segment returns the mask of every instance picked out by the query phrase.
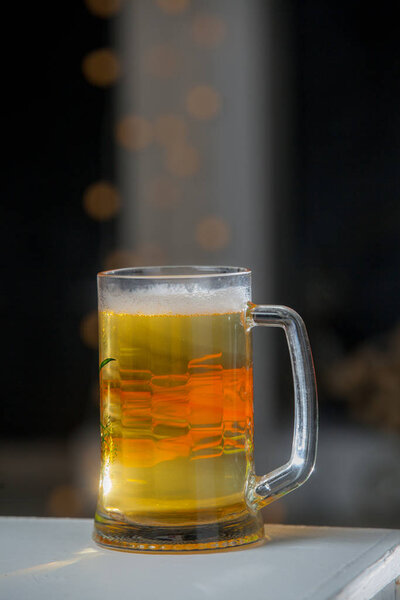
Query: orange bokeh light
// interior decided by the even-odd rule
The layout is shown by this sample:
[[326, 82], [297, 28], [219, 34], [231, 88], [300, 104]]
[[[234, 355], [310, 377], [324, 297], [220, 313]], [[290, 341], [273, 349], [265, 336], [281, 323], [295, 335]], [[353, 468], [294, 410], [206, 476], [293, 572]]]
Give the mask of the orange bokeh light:
[[222, 42], [226, 35], [226, 26], [223, 20], [218, 17], [211, 15], [198, 15], [193, 19], [192, 32], [193, 38], [196, 44], [203, 47], [213, 48]]
[[80, 495], [79, 490], [70, 485], [59, 485], [52, 490], [48, 499], [47, 505], [47, 509], [50, 515], [56, 517], [76, 517], [81, 516], [83, 505]]
[[97, 349], [98, 345], [98, 318], [97, 311], [94, 310], [87, 314], [82, 320], [80, 324], [80, 332], [81, 338], [85, 345], [93, 349]]
[[119, 78], [121, 70], [119, 60], [117, 56], [113, 50], [106, 48], [95, 50], [85, 56], [82, 62], [82, 71], [87, 81], [93, 85], [100, 87], [107, 87], [115, 83], [118, 78]]
[[115, 216], [119, 210], [120, 206], [120, 199], [119, 194], [115, 186], [108, 182], [104, 181], [100, 181], [90, 185], [84, 193], [83, 202], [84, 209], [89, 216], [98, 221], [105, 221]]
[[221, 99], [220, 94], [209, 85], [197, 85], [190, 89], [186, 98], [186, 107], [189, 114], [193, 117], [200, 120], [209, 120], [216, 116], [220, 109], [221, 105]]
[[122, 4], [122, 0], [85, 0], [85, 3], [90, 12], [99, 17], [108, 18], [116, 14], [120, 9]]
[[136, 250], [122, 249], [117, 249], [111, 252], [107, 258], [106, 257], [105, 266], [106, 270], [109, 270], [128, 267], [141, 266], [161, 265], [165, 263], [166, 256], [162, 248], [156, 243], [148, 242], [138, 246]]
[[146, 119], [142, 117], [134, 115], [122, 117], [117, 124], [115, 133], [117, 141], [120, 145], [129, 150], [135, 151], [143, 149], [150, 145], [153, 139], [153, 131], [151, 123]]
[[231, 237], [231, 232], [228, 223], [219, 217], [209, 216], [200, 221], [197, 226], [195, 235], [197, 243], [205, 250], [213, 251], [221, 249], [227, 246]]
[[169, 14], [178, 14], [184, 12], [188, 8], [189, 4], [189, 0], [156, 0], [157, 5], [165, 12]]

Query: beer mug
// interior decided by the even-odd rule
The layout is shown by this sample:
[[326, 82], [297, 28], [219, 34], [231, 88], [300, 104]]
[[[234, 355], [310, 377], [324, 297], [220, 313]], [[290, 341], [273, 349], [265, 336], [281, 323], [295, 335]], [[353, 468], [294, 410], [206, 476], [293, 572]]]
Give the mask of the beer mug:
[[[132, 268], [103, 272], [98, 275], [100, 358], [101, 432], [101, 469], [94, 535], [95, 541], [105, 547], [134, 551], [195, 551], [219, 549], [255, 543], [264, 537], [261, 508], [301, 485], [309, 476], [314, 466], [317, 440], [317, 402], [313, 362], [305, 326], [297, 313], [284, 306], [255, 305], [251, 303], [251, 271], [245, 268], [177, 266]], [[255, 475], [253, 456], [253, 381], [251, 331], [257, 325], [282, 327], [286, 334], [293, 370], [295, 415], [293, 445], [290, 460], [264, 477]]]

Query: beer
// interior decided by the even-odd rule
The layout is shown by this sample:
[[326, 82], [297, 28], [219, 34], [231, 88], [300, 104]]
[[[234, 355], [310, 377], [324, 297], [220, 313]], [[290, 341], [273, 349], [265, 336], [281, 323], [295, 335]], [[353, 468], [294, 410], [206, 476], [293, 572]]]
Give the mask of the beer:
[[100, 346], [100, 360], [111, 359], [100, 371], [101, 409], [101, 442], [102, 462], [97, 520], [111, 519], [143, 525], [184, 526], [233, 519], [246, 512], [246, 483], [253, 468], [252, 446], [253, 428], [251, 347], [243, 304], [236, 310], [228, 303], [228, 312], [212, 312], [220, 307], [215, 299], [205, 311], [200, 302], [198, 313], [195, 305], [189, 310], [178, 306], [171, 312], [156, 312], [157, 307], [144, 303], [140, 306], [108, 306], [99, 312]]
[[[262, 542], [264, 530], [261, 508], [301, 485], [311, 473], [314, 464], [317, 438], [315, 377], [307, 333], [300, 316], [291, 309], [283, 306], [251, 304], [251, 271], [241, 267], [167, 266], [130, 268], [98, 273], [98, 288], [100, 335], [101, 453], [101, 474], [93, 537], [100, 546], [130, 551], [171, 552], [214, 550]], [[264, 476], [255, 476], [253, 459], [253, 426], [251, 330], [256, 325], [282, 327], [286, 334], [293, 371], [295, 398], [295, 422], [292, 452], [288, 462]]]

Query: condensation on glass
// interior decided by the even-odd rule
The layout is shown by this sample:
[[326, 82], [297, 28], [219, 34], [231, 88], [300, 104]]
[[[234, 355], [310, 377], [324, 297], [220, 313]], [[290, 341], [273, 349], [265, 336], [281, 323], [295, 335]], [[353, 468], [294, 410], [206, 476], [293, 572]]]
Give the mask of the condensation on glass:
[[[104, 272], [98, 275], [100, 347], [101, 445], [101, 471], [94, 537], [99, 544], [113, 548], [136, 551], [193, 551], [219, 549], [259, 542], [264, 534], [260, 508], [301, 485], [309, 476], [314, 466], [317, 440], [317, 407], [315, 377], [310, 347], [302, 319], [292, 309], [281, 306], [260, 306], [251, 303], [251, 273], [248, 269], [232, 267], [147, 267]], [[288, 463], [264, 476], [255, 475], [253, 455], [253, 378], [251, 332], [255, 325], [282, 327], [286, 334], [293, 369], [295, 420], [292, 452]]]

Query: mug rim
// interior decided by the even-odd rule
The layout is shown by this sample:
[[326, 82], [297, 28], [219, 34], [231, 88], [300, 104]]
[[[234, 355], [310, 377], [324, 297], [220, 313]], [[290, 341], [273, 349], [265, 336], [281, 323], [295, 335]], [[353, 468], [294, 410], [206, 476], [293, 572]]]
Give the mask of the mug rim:
[[169, 266], [153, 266], [129, 267], [98, 272], [98, 278], [136, 279], [143, 279], [147, 280], [154, 279], [158, 280], [179, 279], [193, 279], [204, 278], [229, 277], [239, 275], [250, 275], [252, 270], [246, 267], [194, 265], [173, 265]]

